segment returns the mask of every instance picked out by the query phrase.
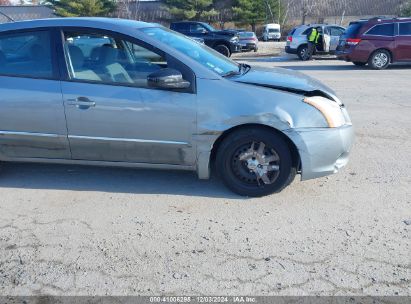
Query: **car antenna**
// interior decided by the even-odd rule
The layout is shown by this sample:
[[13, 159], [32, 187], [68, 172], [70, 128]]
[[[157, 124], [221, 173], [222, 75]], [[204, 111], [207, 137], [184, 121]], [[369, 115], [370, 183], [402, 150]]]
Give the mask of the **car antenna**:
[[8, 19], [10, 21], [15, 22], [15, 20], [11, 17], [1, 11], [0, 10], [0, 15], [2, 15]]

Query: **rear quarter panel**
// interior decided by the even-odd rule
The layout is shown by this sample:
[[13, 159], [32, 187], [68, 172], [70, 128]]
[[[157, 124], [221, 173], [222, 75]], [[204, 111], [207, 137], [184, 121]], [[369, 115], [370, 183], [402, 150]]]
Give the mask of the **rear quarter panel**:
[[367, 61], [373, 52], [379, 49], [385, 49], [389, 50], [394, 55], [395, 47], [395, 41], [394, 37], [372, 36], [364, 35], [361, 42], [357, 46], [355, 49], [355, 54], [352, 54], [355, 56], [355, 60], [363, 62]]

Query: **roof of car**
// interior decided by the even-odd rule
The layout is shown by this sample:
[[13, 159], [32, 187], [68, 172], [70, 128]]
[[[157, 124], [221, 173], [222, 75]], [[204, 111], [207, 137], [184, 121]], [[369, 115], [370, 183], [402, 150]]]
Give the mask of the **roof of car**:
[[206, 22], [198, 21], [175, 21], [177, 22], [172, 22], [172, 24], [187, 23], [201, 23], [206, 24]]
[[0, 31], [15, 30], [30, 28], [51, 27], [65, 26], [82, 27], [94, 27], [107, 29], [114, 28], [125, 27], [142, 28], [146, 27], [157, 26], [155, 24], [131, 20], [112, 18], [88, 17], [77, 17], [73, 18], [53, 18], [33, 20], [13, 22], [3, 23], [5, 24], [0, 24]]
[[305, 24], [298, 27], [311, 27], [326, 26], [330, 26], [343, 27], [343, 26], [335, 24]]
[[378, 23], [383, 22], [387, 23], [392, 22], [404, 22], [411, 21], [411, 17], [390, 17], [379, 16], [375, 17], [366, 19], [361, 19], [350, 23], [373, 23]]

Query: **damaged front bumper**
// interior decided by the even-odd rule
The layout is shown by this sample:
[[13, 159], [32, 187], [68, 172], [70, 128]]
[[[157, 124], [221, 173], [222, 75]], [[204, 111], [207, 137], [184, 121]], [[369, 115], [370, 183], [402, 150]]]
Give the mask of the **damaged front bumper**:
[[346, 125], [336, 128], [306, 128], [285, 130], [284, 133], [293, 141], [299, 152], [301, 163], [301, 180], [307, 180], [321, 177], [336, 173], [349, 162], [349, 156], [354, 139], [354, 131], [352, 125]]

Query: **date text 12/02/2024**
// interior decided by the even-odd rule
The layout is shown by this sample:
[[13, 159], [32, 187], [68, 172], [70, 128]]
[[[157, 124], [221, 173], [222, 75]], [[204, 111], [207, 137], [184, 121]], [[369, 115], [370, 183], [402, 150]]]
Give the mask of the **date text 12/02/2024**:
[[211, 297], [203, 296], [197, 297], [181, 296], [183, 297], [175, 296], [164, 296], [160, 297], [150, 297], [150, 302], [153, 303], [256, 303], [256, 297], [240, 296], [234, 296], [230, 297], [222, 296], [209, 296]]

